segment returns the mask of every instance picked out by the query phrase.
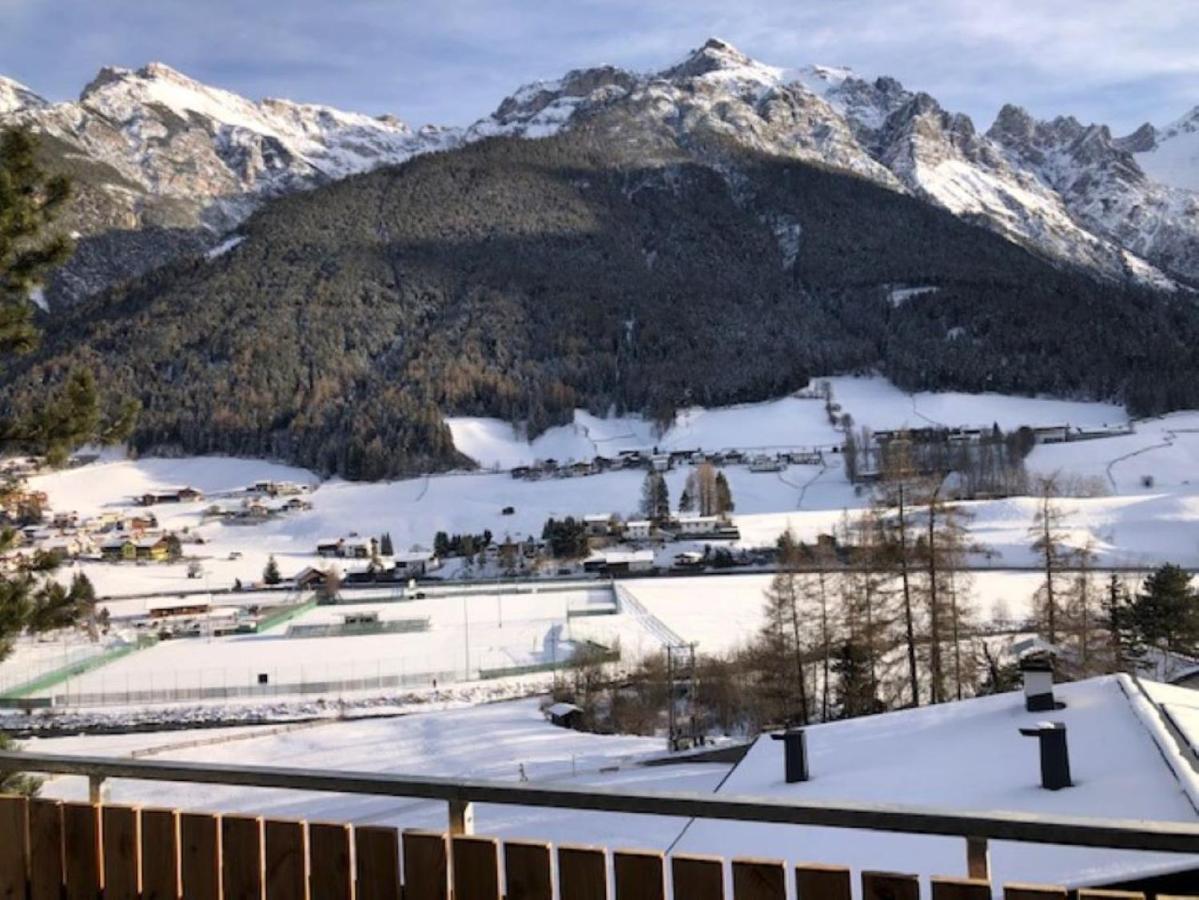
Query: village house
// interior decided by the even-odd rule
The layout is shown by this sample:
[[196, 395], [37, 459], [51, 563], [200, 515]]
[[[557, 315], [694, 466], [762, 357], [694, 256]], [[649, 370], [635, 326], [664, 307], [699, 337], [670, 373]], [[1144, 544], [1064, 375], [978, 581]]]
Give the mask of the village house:
[[109, 539], [100, 546], [102, 560], [113, 562], [117, 562], [137, 559], [137, 546], [133, 538], [127, 535], [121, 535]]
[[418, 578], [424, 577], [428, 572], [438, 567], [440, 563], [437, 557], [432, 551], [424, 550], [414, 550], [396, 553], [393, 558], [394, 562], [395, 577], [399, 579]]
[[377, 541], [373, 538], [367, 540], [353, 534], [346, 537], [334, 539], [326, 539], [318, 542], [316, 550], [317, 555], [326, 558], [367, 559], [377, 554]]
[[711, 516], [689, 515], [687, 516], [679, 516], [674, 520], [673, 525], [678, 537], [687, 537], [709, 535], [717, 531], [721, 523], [720, 516]]
[[651, 536], [653, 528], [652, 523], [648, 520], [634, 520], [626, 522], [623, 536], [628, 540], [648, 540]]
[[588, 514], [583, 517], [586, 533], [590, 537], [606, 537], [613, 533], [615, 524], [614, 517], [609, 514]]
[[164, 561], [168, 559], [170, 550], [170, 545], [166, 537], [162, 535], [154, 535], [140, 537], [134, 541], [136, 558], [145, 561]]
[[585, 572], [616, 576], [640, 573], [653, 572], [655, 560], [653, 551], [648, 549], [638, 550], [608, 550], [602, 551], [584, 560], [583, 567]]
[[190, 486], [161, 489], [147, 492], [134, 499], [142, 506], [151, 506], [156, 504], [189, 502], [203, 499], [203, 493]]

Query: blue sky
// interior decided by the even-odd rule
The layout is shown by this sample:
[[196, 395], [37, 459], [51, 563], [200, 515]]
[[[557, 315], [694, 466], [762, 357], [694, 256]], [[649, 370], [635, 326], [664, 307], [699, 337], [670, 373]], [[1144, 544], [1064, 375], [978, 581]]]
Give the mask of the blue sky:
[[254, 97], [281, 96], [375, 113], [391, 112], [412, 123], [463, 124], [489, 112], [520, 83], [557, 76], [569, 68], [608, 63], [640, 70], [662, 69], [713, 35], [768, 63], [793, 66], [814, 62], [849, 66], [865, 76], [892, 75], [909, 87], [929, 91], [951, 110], [967, 112], [985, 129], [1003, 102], [1019, 103], [1041, 118], [1066, 113], [1125, 132], [1146, 120], [1163, 125], [1199, 103], [1199, 4], [1191, 0], [1053, 0], [682, 0], [439, 0], [18, 0], [0, 0], [0, 71], [54, 100], [73, 98], [103, 64], [135, 67], [157, 59], [199, 79]]

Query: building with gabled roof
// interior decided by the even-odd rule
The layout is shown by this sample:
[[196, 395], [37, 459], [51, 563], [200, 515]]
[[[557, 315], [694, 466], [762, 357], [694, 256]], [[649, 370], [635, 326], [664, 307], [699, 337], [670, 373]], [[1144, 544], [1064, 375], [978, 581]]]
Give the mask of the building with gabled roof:
[[[1012, 811], [1020, 814], [1199, 822], [1199, 692], [1116, 675], [1054, 686], [1055, 701], [1065, 706], [1045, 712], [1028, 712], [1023, 693], [1015, 692], [805, 727], [809, 781], [785, 782], [784, 742], [761, 735], [716, 791], [721, 795], [750, 795], [803, 802], [919, 806], [954, 812]], [[912, 872], [922, 876], [966, 874], [962, 839], [825, 828], [696, 820], [690, 824], [674, 847], [674, 852], [791, 859], [863, 869]], [[1077, 888], [1125, 886], [1184, 894], [1199, 885], [1199, 856], [991, 841], [992, 883], [1033, 882]], [[1020, 732], [1047, 720], [1064, 724], [1073, 786], [1055, 790], [1042, 788], [1037, 740]]]

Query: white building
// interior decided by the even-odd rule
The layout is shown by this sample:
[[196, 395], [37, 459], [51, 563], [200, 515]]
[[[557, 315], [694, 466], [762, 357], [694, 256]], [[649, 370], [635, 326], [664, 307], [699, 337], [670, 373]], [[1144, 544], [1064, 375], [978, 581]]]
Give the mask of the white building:
[[631, 520], [626, 523], [625, 528], [625, 537], [632, 540], [644, 540], [649, 539], [652, 531], [652, 523], [647, 520]]
[[680, 516], [675, 520], [676, 530], [678, 534], [687, 536], [711, 534], [719, 528], [720, 520], [718, 516], [700, 516]]

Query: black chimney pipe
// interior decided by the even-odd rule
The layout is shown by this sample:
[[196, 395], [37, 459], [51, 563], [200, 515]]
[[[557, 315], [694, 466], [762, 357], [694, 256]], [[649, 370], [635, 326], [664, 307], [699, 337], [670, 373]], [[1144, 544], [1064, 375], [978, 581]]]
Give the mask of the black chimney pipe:
[[806, 735], [803, 729], [793, 729], [789, 728], [783, 734], [773, 734], [771, 739], [783, 741], [785, 772], [785, 781], [790, 784], [809, 780], [806, 744]]
[[1057, 790], [1073, 786], [1070, 771], [1065, 722], [1040, 722], [1034, 728], [1020, 728], [1021, 735], [1037, 737], [1039, 742], [1042, 788], [1050, 790]]

